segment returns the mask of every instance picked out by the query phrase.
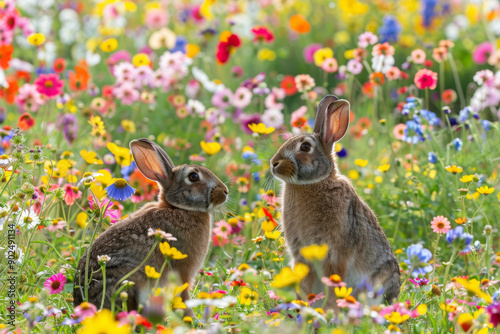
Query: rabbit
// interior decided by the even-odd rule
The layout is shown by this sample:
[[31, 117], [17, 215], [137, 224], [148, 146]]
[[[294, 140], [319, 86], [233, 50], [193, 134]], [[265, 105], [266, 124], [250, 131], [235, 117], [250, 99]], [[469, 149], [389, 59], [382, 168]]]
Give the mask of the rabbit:
[[[333, 95], [328, 95], [319, 103], [313, 133], [297, 135], [288, 139], [271, 159], [270, 168], [272, 175], [283, 182], [281, 198], [282, 212], [282, 229], [286, 245], [292, 258], [292, 263], [309, 263], [299, 252], [301, 248], [314, 244], [328, 244], [328, 252], [322, 263], [323, 276], [329, 277], [334, 274], [339, 275], [348, 287], [352, 287], [354, 297], [359, 291], [358, 286], [367, 279], [372, 286], [381, 285], [384, 289], [384, 299], [388, 304], [398, 297], [401, 283], [399, 265], [388, 241], [374, 213], [364, 201], [357, 195], [351, 182], [337, 170], [332, 150], [335, 142], [339, 141], [346, 133], [349, 123], [350, 105], [348, 101], [339, 99]], [[304, 294], [324, 292], [324, 286], [310, 263], [310, 273], [300, 284]], [[334, 288], [330, 286], [326, 303], [326, 308], [338, 310]]]
[[[208, 251], [211, 237], [212, 211], [226, 201], [228, 196], [228, 187], [206, 167], [195, 165], [181, 165], [176, 167], [166, 152], [155, 143], [147, 139], [131, 140], [130, 147], [137, 167], [145, 177], [158, 183], [160, 189], [157, 202], [149, 203], [123, 220], [112, 225], [99, 236], [92, 245], [88, 270], [89, 274], [93, 272], [88, 288], [88, 302], [100, 307], [103, 290], [102, 272], [97, 257], [106, 254], [111, 258], [106, 264], [106, 296], [103, 308], [110, 308], [115, 284], [144, 260], [155, 242], [155, 237], [148, 237], [148, 229], [159, 229], [171, 234], [177, 241], [168, 241], [171, 246], [188, 255], [184, 260], [171, 260], [171, 268], [179, 277], [182, 282], [191, 284], [203, 263]], [[136, 283], [128, 291], [127, 310], [135, 310], [146, 301], [149, 295], [148, 282], [144, 267], [148, 265], [153, 267], [159, 272], [166, 259], [157, 246], [144, 266], [126, 280]], [[84, 299], [85, 271], [88, 248], [80, 260], [75, 277], [74, 298], [74, 305], [78, 306]], [[167, 266], [159, 280], [160, 287], [166, 284], [169, 266]], [[189, 293], [186, 288], [181, 295], [183, 301], [189, 300]], [[188, 308], [185, 314], [194, 318], [194, 312]]]

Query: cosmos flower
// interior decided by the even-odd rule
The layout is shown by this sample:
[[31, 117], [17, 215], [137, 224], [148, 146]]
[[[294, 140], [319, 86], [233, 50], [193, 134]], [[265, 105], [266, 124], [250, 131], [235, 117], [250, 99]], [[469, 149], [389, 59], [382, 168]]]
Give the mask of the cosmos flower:
[[431, 225], [433, 232], [438, 233], [446, 233], [451, 229], [451, 225], [447, 218], [443, 216], [437, 216], [435, 217], [434, 217], [431, 223]]
[[53, 98], [61, 94], [64, 83], [65, 82], [61, 80], [57, 74], [41, 74], [34, 83], [36, 86], [39, 93], [44, 95], [49, 98]]
[[59, 273], [53, 275], [45, 281], [44, 286], [49, 292], [51, 294], [55, 294], [59, 293], [63, 290], [66, 283], [66, 278], [63, 273]]

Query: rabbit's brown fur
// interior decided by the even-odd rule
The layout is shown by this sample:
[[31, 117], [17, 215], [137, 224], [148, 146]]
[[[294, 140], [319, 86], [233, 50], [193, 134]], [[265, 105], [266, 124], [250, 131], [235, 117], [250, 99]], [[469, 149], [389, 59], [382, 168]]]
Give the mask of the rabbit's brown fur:
[[[169, 157], [155, 144], [147, 140], [140, 140], [140, 145], [151, 146], [153, 155], [159, 150], [159, 160], [166, 164], [172, 164], [164, 170], [155, 170], [157, 174], [165, 173], [165, 180], [160, 176], [157, 180], [160, 186], [160, 192], [158, 202], [148, 204], [125, 219], [112, 225], [95, 240], [91, 249], [88, 271], [93, 273], [88, 288], [88, 302], [100, 307], [103, 290], [102, 273], [97, 259], [98, 255], [107, 255], [111, 258], [106, 265], [106, 296], [104, 307], [109, 309], [115, 285], [118, 281], [142, 262], [155, 243], [155, 237], [148, 237], [148, 229], [161, 230], [174, 236], [177, 241], [168, 241], [171, 246], [188, 255], [185, 259], [171, 261], [172, 270], [177, 273], [183, 283], [191, 283], [203, 263], [209, 247], [211, 232], [211, 219], [210, 212], [213, 206], [221, 205], [226, 199], [227, 187], [204, 166], [185, 166], [174, 167]], [[146, 265], [152, 266], [159, 272], [166, 259], [157, 246], [145, 265], [126, 280], [136, 283], [128, 292], [128, 310], [133, 310], [146, 300], [149, 293], [147, 289], [147, 278], [144, 269]], [[75, 278], [74, 299], [75, 307], [84, 300], [85, 271], [87, 251], [79, 261], [77, 274]], [[156, 178], [138, 159], [154, 159], [154, 155], [142, 157], [140, 151], [133, 155], [140, 170], [149, 178]], [[188, 185], [183, 173], [188, 173], [191, 169], [200, 175], [200, 181]], [[164, 286], [169, 271], [165, 269], [158, 286]], [[182, 292], [183, 301], [189, 299], [189, 294], [187, 289]], [[189, 202], [189, 198], [204, 202], [196, 204]], [[192, 311], [188, 309], [188, 314], [192, 316]], [[205, 202], [203, 195], [208, 197]]]
[[[373, 285], [381, 284], [384, 288], [385, 299], [390, 302], [398, 296], [400, 285], [400, 272], [398, 263], [389, 243], [374, 213], [356, 193], [350, 181], [338, 172], [331, 151], [334, 143], [342, 137], [347, 129], [349, 104], [329, 95], [319, 105], [314, 134], [293, 137], [283, 144], [271, 161], [271, 170], [273, 174], [284, 181], [283, 191], [281, 198], [283, 207], [282, 226], [286, 243], [294, 262], [309, 263], [300, 253], [300, 249], [311, 244], [327, 244], [329, 248], [328, 253], [322, 264], [324, 276], [338, 274], [348, 286], [353, 287], [355, 295], [357, 286], [366, 278]], [[311, 271], [300, 285], [305, 294], [322, 292], [324, 286], [310, 263]], [[326, 307], [336, 309], [336, 298], [332, 287], [329, 292]]]

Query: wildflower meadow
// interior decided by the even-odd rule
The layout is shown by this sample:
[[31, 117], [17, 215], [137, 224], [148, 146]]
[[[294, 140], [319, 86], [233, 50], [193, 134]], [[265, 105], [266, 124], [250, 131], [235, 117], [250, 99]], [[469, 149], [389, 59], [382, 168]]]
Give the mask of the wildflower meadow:
[[[500, 321], [500, 127], [500, 0], [375, 0], [91, 0], [0, 0], [0, 333], [354, 333], [495, 333]], [[293, 154], [320, 169], [322, 161], [311, 158], [325, 147], [331, 148], [336, 167], [329, 177], [344, 180], [375, 214], [369, 223], [350, 218], [340, 221], [355, 234], [365, 223], [385, 235], [397, 283], [389, 300], [381, 283], [355, 273], [366, 258], [351, 257], [345, 271], [328, 270], [325, 262], [343, 262], [357, 242], [356, 237], [339, 248], [321, 237], [345, 233], [333, 223], [318, 230], [317, 219], [326, 221], [337, 212], [321, 207], [322, 199], [341, 202], [344, 197], [315, 194], [282, 201], [284, 185], [270, 161], [289, 138], [321, 138], [320, 142], [303, 142], [283, 152], [285, 180], [299, 189], [314, 189], [298, 177], [299, 164], [289, 157]], [[294, 219], [302, 231], [297, 238], [288, 236], [287, 219]], [[376, 247], [367, 252], [376, 259], [382, 256]], [[314, 275], [314, 290], [303, 288]], [[316, 208], [313, 215], [302, 214], [306, 208]], [[384, 267], [372, 269], [385, 276]], [[335, 103], [319, 104], [324, 97]]]

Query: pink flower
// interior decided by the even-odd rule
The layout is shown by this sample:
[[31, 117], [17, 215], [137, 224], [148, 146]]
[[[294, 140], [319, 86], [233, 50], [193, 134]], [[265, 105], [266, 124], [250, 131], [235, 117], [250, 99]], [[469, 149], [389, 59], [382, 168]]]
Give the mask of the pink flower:
[[53, 220], [52, 222], [47, 225], [47, 230], [51, 232], [54, 232], [58, 230], [62, 230], [66, 225], [66, 223], [65, 221], [56, 219], [57, 220]]
[[225, 88], [225, 89], [219, 91], [214, 94], [211, 99], [211, 102], [213, 106], [220, 109], [224, 109], [228, 108], [231, 104], [233, 99], [233, 95], [230, 89], [229, 88]]
[[58, 74], [41, 74], [34, 83], [37, 87], [37, 91], [42, 94], [50, 98], [52, 98], [62, 93], [62, 88], [64, 84], [64, 81], [60, 80]]
[[423, 89], [430, 88], [428, 89], [433, 90], [436, 88], [437, 84], [437, 77], [438, 77], [437, 73], [432, 71], [428, 69], [420, 69], [415, 75], [414, 82], [418, 89]]
[[358, 46], [362, 48], [365, 48], [378, 42], [378, 37], [374, 34], [371, 32], [364, 32], [358, 36]]
[[93, 316], [97, 311], [97, 310], [96, 306], [90, 303], [86, 302], [82, 302], [80, 305], [75, 308], [73, 316], [77, 318], [79, 318], [79, 320], [83, 320], [86, 318]]
[[323, 47], [321, 44], [317, 43], [307, 46], [304, 50], [303, 55], [307, 63], [313, 63], [314, 61], [313, 54], [319, 49]]
[[351, 59], [347, 64], [347, 71], [348, 71], [355, 75], [359, 74], [363, 69], [363, 65], [357, 60], [355, 59]]
[[310, 90], [315, 87], [315, 81], [310, 75], [306, 74], [302, 74], [295, 76], [295, 82], [298, 92], [302, 92]]
[[337, 71], [338, 69], [338, 64], [335, 58], [331, 57], [330, 58], [326, 58], [323, 62], [321, 66], [324, 71], [329, 73], [333, 73]]
[[[115, 223], [120, 220], [121, 216], [121, 212], [120, 210], [119, 203], [118, 202], [115, 208], [115, 204], [108, 199], [107, 198], [102, 201], [103, 202], [98, 203], [99, 208], [101, 208], [105, 207], [106, 209], [104, 214], [104, 218], [108, 217], [110, 219], [111, 223]], [[89, 203], [91, 210], [97, 209], [97, 206], [95, 205], [93, 196], [89, 196], [88, 201], [89, 199]], [[120, 208], [123, 209], [123, 207]]]
[[490, 42], [486, 41], [478, 45], [474, 51], [472, 57], [475, 63], [478, 64], [485, 64], [488, 60], [488, 59], [493, 52], [494, 50], [493, 46]]
[[447, 218], [443, 216], [438, 216], [434, 217], [431, 223], [431, 226], [433, 230], [433, 232], [438, 233], [446, 233], [451, 229], [451, 225]]
[[55, 294], [60, 293], [63, 289], [65, 285], [66, 281], [66, 277], [61, 273], [60, 273], [53, 275], [45, 281], [44, 286], [49, 292], [51, 294]]
[[38, 91], [36, 85], [32, 84], [24, 84], [19, 90], [17, 95], [15, 99], [16, 104], [25, 112], [30, 111], [34, 112], [38, 111], [39, 107], [45, 104], [45, 101], [42, 96]]
[[64, 199], [66, 204], [70, 206], [73, 205], [76, 199], [81, 198], [82, 193], [78, 189], [78, 187], [76, 187], [71, 184], [65, 184], [63, 188], [65, 191], [65, 195]]
[[223, 220], [220, 221], [215, 223], [215, 227], [216, 226], [213, 230], [213, 234], [224, 238], [228, 238], [231, 233], [232, 229], [232, 226], [227, 222]]
[[151, 9], [146, 12], [146, 17], [145, 21], [147, 26], [151, 29], [159, 29], [163, 27], [167, 26], [169, 19], [167, 10], [161, 9], [157, 8], [159, 9]]
[[123, 82], [122, 84], [117, 87], [113, 88], [113, 93], [116, 98], [121, 100], [122, 105], [130, 105], [136, 101], [140, 98], [140, 94], [138, 90], [136, 90], [133, 84], [129, 82]]
[[488, 85], [490, 85], [495, 77], [494, 73], [490, 70], [486, 69], [487, 70], [483, 70], [476, 72], [476, 73], [473, 78], [473, 79], [478, 85], [482, 85], [486, 83]]
[[394, 54], [394, 47], [392, 46], [387, 42], [383, 43], [380, 43], [374, 46], [372, 51], [372, 55], [376, 57], [377, 56], [383, 55], [386, 56], [393, 56]]
[[239, 109], [243, 109], [250, 104], [252, 97], [252, 93], [248, 88], [244, 87], [239, 87], [234, 93], [232, 102], [233, 106]]
[[406, 128], [406, 125], [403, 123], [401, 123], [394, 126], [393, 133], [396, 139], [399, 140], [403, 140]]
[[412, 60], [415, 64], [422, 64], [425, 62], [426, 58], [426, 52], [421, 49], [416, 49], [411, 52], [411, 56]]
[[387, 79], [392, 81], [393, 80], [399, 79], [401, 75], [401, 71], [396, 67], [394, 66], [390, 68], [385, 72], [385, 77], [386, 75]]

